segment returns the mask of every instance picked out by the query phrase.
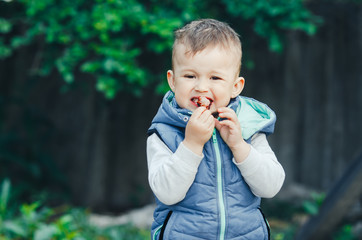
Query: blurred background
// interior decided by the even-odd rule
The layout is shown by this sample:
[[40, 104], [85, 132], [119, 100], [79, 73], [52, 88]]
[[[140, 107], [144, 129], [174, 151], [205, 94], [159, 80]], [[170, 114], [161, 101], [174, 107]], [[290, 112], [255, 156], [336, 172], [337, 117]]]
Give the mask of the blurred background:
[[[242, 75], [247, 81], [242, 94], [265, 102], [276, 112], [278, 118], [274, 135], [269, 136], [269, 142], [286, 172], [286, 180], [282, 190], [275, 199], [265, 201], [267, 216], [278, 231], [272, 232], [274, 239], [291, 239], [308, 217], [316, 214], [327, 193], [362, 149], [362, 1], [356, 0], [198, 0], [149, 1], [137, 0], [71, 1], [39, 0], [0, 0], [0, 179], [2, 186], [0, 209], [0, 239], [32, 239], [38, 236], [62, 236], [67, 239], [82, 236], [87, 239], [95, 239], [95, 234], [103, 234], [104, 239], [121, 239], [120, 234], [113, 238], [110, 233], [83, 232], [75, 226], [81, 221], [73, 216], [81, 212], [115, 215], [153, 203], [153, 196], [147, 182], [146, 131], [161, 102], [162, 95], [167, 90], [166, 71], [171, 68], [171, 49], [173, 41], [173, 31], [191, 20], [202, 18], [214, 18], [226, 22], [239, 33], [243, 46]], [[343, 218], [335, 230], [334, 239], [357, 239], [361, 231], [361, 216], [351, 222]], [[352, 205], [360, 213], [361, 195]], [[142, 230], [141, 235], [148, 239], [147, 230]], [[143, 239], [138, 235], [127, 239]], [[45, 205], [51, 213], [44, 214]], [[62, 233], [53, 229], [63, 227]], [[64, 220], [64, 215], [70, 214], [68, 219]]]

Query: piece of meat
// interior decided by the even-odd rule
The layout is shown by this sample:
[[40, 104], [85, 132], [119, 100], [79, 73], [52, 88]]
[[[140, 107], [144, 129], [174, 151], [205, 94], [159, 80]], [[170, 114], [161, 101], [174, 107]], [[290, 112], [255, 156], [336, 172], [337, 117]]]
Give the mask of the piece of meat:
[[199, 96], [197, 100], [197, 102], [196, 102], [199, 107], [202, 106], [208, 109], [210, 109], [211, 102], [208, 98], [203, 96]]

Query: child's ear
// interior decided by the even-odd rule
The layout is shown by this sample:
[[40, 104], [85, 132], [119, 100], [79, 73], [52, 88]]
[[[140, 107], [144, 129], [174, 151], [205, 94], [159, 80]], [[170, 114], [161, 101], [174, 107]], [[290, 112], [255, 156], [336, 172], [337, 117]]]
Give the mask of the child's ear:
[[167, 78], [169, 86], [174, 93], [175, 85], [174, 75], [172, 70], [168, 70], [167, 73]]
[[232, 98], [234, 98], [238, 96], [242, 91], [244, 87], [245, 81], [246, 80], [242, 77], [238, 77], [235, 81], [233, 86], [232, 93]]

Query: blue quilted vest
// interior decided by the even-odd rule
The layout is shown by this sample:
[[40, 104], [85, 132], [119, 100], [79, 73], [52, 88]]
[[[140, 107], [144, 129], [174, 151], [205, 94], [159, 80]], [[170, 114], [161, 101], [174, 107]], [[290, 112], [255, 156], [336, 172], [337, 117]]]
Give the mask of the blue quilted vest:
[[[239, 170], [232, 161], [233, 155], [215, 128], [212, 138], [205, 144], [203, 152], [204, 158], [200, 164], [194, 181], [183, 200], [173, 205], [165, 205], [156, 198], [157, 206], [154, 213], [154, 219], [151, 229], [152, 239], [178, 240], [183, 239], [201, 239], [205, 240], [220, 239], [230, 239], [234, 240], [251, 239], [260, 240], [269, 239], [269, 229], [260, 208], [260, 198], [254, 195], [244, 180]], [[175, 152], [179, 145], [183, 141], [185, 128], [189, 118], [192, 114], [189, 110], [179, 108], [172, 92], [167, 92], [148, 132], [149, 135], [156, 133], [172, 152]], [[276, 118], [274, 112], [265, 105], [253, 99], [242, 97], [238, 97], [231, 100], [229, 107], [236, 111], [243, 133], [243, 138], [249, 142], [252, 135], [259, 131], [268, 134], [273, 132]]]

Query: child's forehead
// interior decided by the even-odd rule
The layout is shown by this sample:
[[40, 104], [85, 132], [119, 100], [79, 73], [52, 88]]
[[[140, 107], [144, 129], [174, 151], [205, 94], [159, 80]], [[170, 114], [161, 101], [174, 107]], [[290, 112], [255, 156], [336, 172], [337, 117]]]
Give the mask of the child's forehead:
[[206, 54], [212, 50], [215, 51], [219, 51], [228, 55], [233, 55], [239, 58], [241, 58], [241, 51], [236, 51], [235, 47], [222, 45], [220, 44], [210, 44], [206, 46], [206, 47], [202, 49], [197, 51], [193, 51], [191, 47], [186, 45], [182, 43], [179, 43], [174, 45], [173, 54], [173, 58], [180, 56], [192, 57], [196, 55], [201, 53]]
[[241, 61], [241, 56], [230, 49], [219, 46], [215, 46], [211, 45], [202, 50], [195, 53], [191, 52], [185, 45], [181, 44], [178, 46], [174, 46], [176, 51], [173, 56], [173, 61], [172, 65], [174, 70], [188, 69], [192, 69], [194, 68], [199, 69], [203, 69], [209, 71], [211, 67], [215, 71], [220, 71], [225, 73], [226, 70], [233, 72], [237, 75], [239, 74]]

